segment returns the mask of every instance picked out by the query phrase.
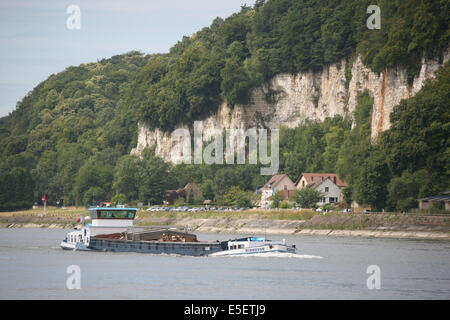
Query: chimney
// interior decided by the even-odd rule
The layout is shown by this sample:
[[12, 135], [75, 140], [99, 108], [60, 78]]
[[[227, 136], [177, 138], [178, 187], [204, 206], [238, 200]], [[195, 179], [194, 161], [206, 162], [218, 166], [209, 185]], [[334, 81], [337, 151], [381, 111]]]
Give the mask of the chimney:
[[333, 181], [336, 185], [336, 176], [333, 177]]

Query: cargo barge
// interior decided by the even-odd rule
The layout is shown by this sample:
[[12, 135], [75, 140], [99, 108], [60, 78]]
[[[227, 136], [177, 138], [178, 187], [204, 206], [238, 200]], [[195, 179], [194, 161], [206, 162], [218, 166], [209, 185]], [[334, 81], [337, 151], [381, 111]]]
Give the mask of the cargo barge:
[[61, 243], [61, 248], [65, 250], [117, 252], [128, 252], [198, 256], [206, 256], [220, 251], [227, 250], [228, 241], [198, 241], [196, 235], [187, 232], [179, 228], [166, 226], [142, 227], [134, 227], [133, 224], [138, 208], [122, 208], [96, 207], [89, 209], [90, 215], [85, 217], [80, 217], [80, 222], [84, 224], [81, 229], [69, 232], [66, 238]]

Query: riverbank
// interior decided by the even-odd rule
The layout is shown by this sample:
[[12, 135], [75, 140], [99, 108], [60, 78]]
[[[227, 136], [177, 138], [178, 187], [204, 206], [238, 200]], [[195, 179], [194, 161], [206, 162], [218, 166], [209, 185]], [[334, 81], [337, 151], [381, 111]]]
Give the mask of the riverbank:
[[[434, 216], [415, 214], [364, 214], [330, 213], [324, 214], [306, 210], [302, 211], [294, 210], [249, 210], [237, 212], [158, 212], [153, 213], [142, 211], [136, 217], [135, 224], [140, 226], [163, 225], [183, 226], [194, 232], [253, 234], [306, 235], [357, 237], [370, 237], [414, 239], [450, 240], [450, 216]], [[86, 208], [69, 208], [65, 210], [50, 207], [44, 216], [42, 208], [18, 212], [0, 212], [0, 227], [7, 228], [72, 228], [81, 226], [76, 221], [82, 214], [86, 214]]]

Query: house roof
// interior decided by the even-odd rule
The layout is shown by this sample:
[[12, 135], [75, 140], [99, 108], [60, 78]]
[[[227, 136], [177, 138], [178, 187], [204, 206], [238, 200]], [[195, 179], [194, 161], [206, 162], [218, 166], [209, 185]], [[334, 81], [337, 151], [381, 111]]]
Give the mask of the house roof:
[[442, 194], [440, 195], [434, 196], [423, 198], [418, 199], [416, 200], [423, 201], [450, 201], [450, 195]]
[[272, 176], [272, 178], [261, 188], [270, 189], [277, 186], [282, 180], [286, 177], [290, 180], [289, 176], [286, 174], [276, 174]]
[[200, 191], [200, 189], [197, 184], [191, 182], [187, 184], [186, 185], [183, 189], [187, 191], [188, 190], [190, 189], [193, 190], [194, 194], [198, 194]]
[[336, 178], [336, 180], [335, 184], [339, 187], [345, 187], [349, 185], [345, 182], [339, 179], [338, 175], [335, 173], [302, 173], [299, 177], [295, 183], [297, 185], [303, 176], [305, 177], [307, 184], [308, 185], [320, 181], [320, 182], [325, 180], [328, 178], [334, 182]]

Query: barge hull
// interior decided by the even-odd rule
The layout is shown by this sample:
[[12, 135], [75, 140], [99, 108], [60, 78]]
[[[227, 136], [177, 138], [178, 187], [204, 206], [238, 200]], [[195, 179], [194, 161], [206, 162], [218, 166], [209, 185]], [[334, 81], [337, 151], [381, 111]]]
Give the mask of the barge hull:
[[138, 253], [165, 254], [170, 254], [194, 256], [206, 256], [216, 252], [223, 251], [226, 244], [219, 242], [177, 242], [155, 241], [132, 241], [122, 240], [100, 239], [91, 238], [88, 248], [92, 250], [108, 252], [134, 252]]

